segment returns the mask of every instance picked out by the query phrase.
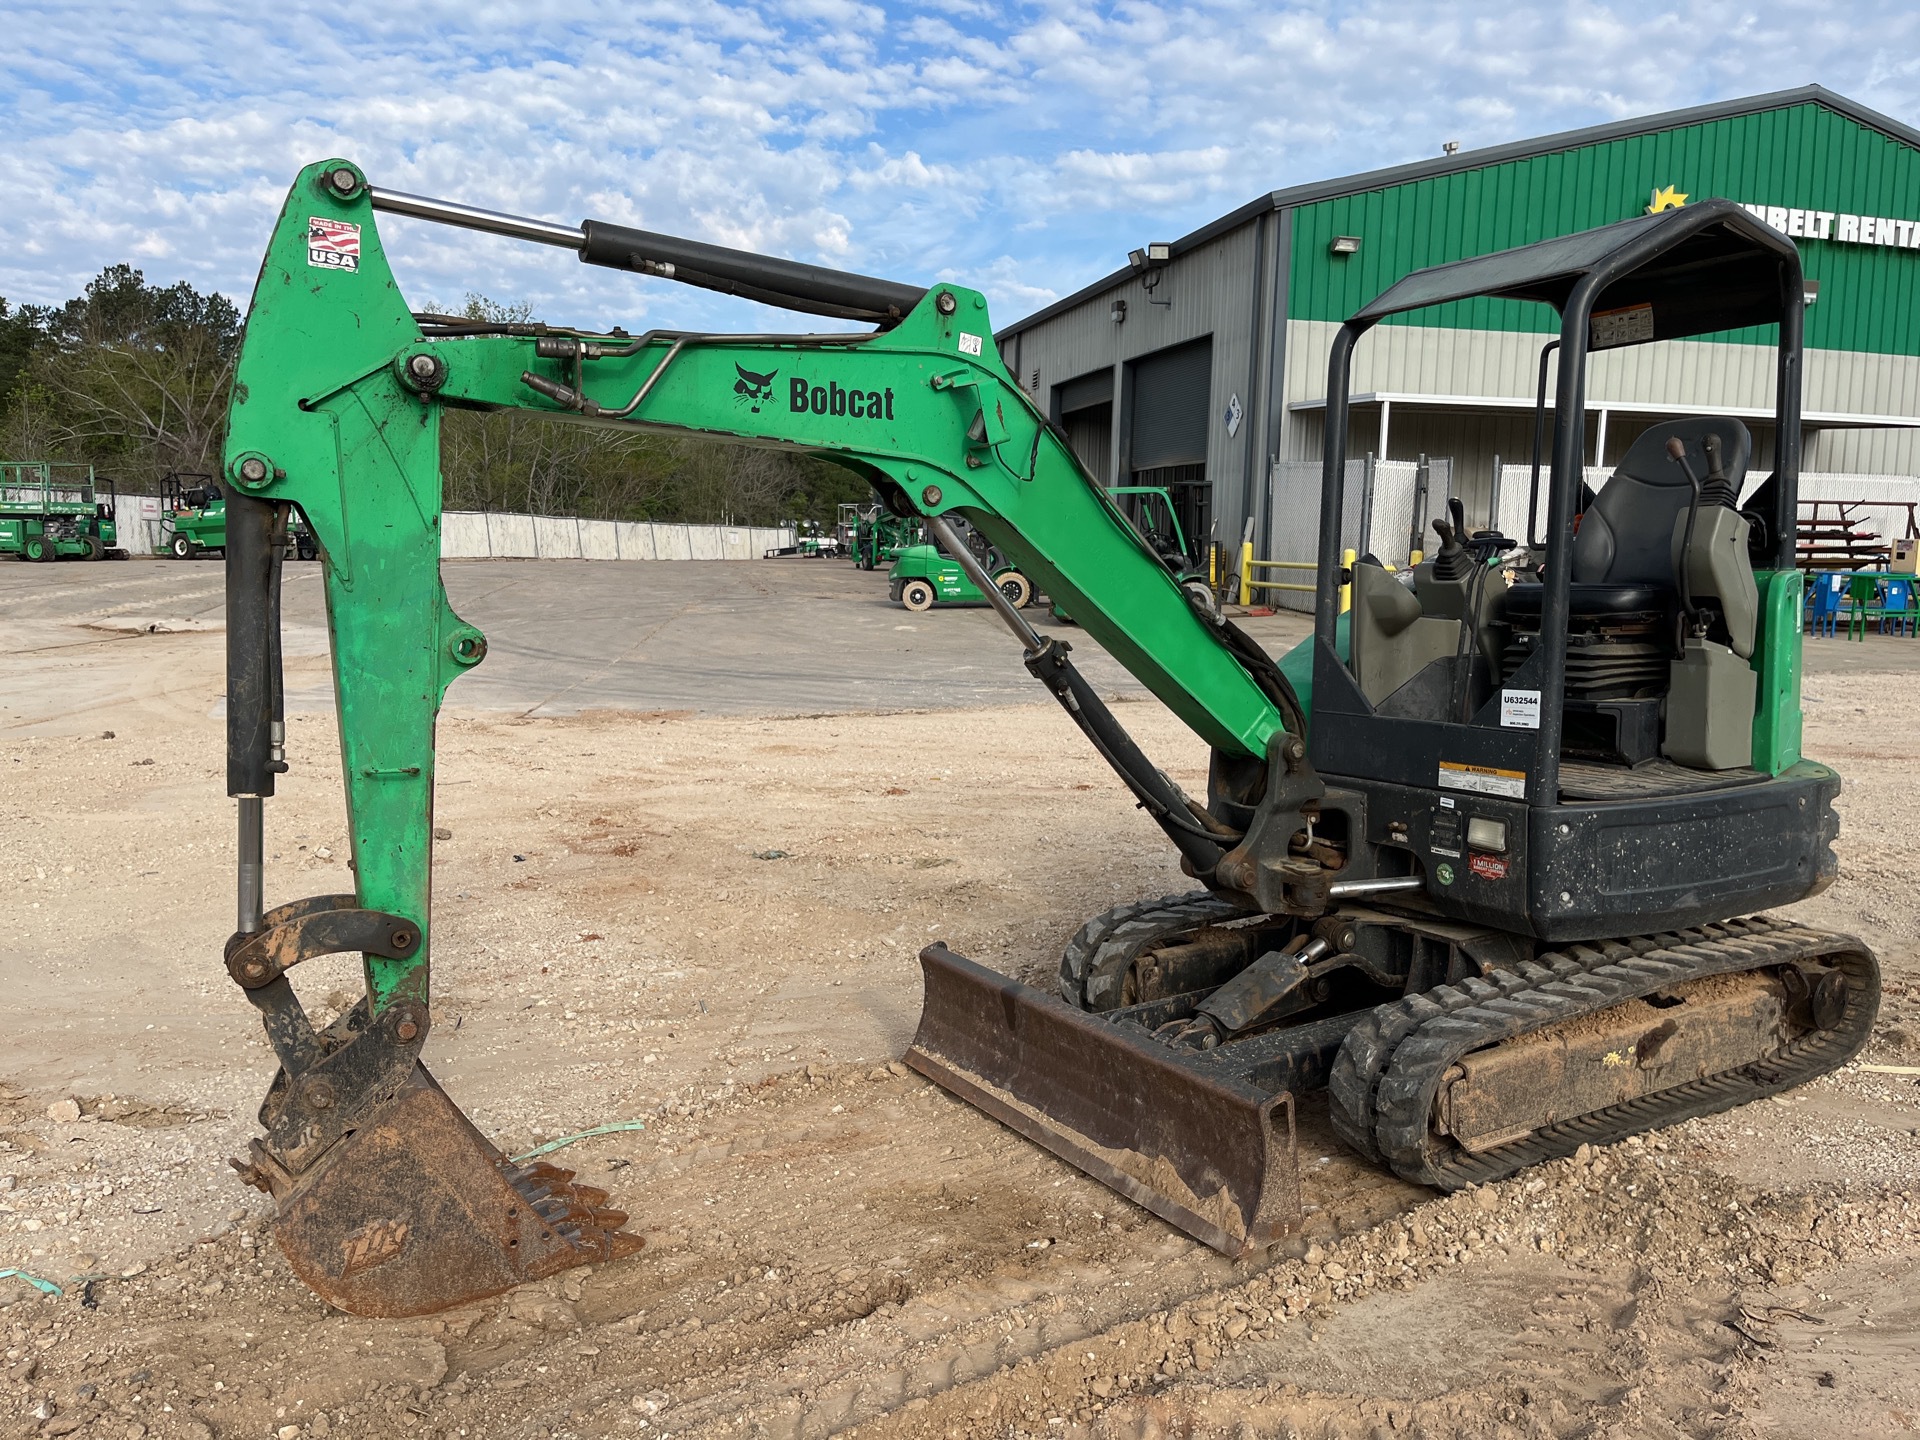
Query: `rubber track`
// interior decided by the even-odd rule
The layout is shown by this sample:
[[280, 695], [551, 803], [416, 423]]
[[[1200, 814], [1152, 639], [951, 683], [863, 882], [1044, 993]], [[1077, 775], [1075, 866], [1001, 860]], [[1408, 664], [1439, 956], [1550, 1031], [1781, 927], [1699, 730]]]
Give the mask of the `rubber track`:
[[[1495, 975], [1428, 991], [1378, 1008], [1352, 1032], [1330, 1077], [1335, 1127], [1344, 1138], [1364, 1136], [1366, 1152], [1412, 1182], [1450, 1190], [1498, 1179], [1530, 1165], [1570, 1153], [1583, 1143], [1602, 1144], [1772, 1095], [1835, 1069], [1865, 1046], [1879, 1002], [1879, 969], [1869, 949], [1852, 937], [1758, 917], [1632, 940], [1573, 946]], [[1773, 1054], [1749, 1064], [1546, 1126], [1510, 1143], [1471, 1155], [1432, 1128], [1435, 1099], [1453, 1063], [1469, 1052], [1702, 978], [1819, 959], [1838, 967], [1850, 981], [1847, 1006], [1833, 1029], [1808, 1031]]]
[[1100, 1014], [1120, 1006], [1122, 979], [1133, 958], [1151, 942], [1229, 920], [1247, 918], [1249, 913], [1209, 891], [1202, 890], [1119, 906], [1089, 920], [1065, 947], [1060, 966], [1060, 994], [1069, 1004]]

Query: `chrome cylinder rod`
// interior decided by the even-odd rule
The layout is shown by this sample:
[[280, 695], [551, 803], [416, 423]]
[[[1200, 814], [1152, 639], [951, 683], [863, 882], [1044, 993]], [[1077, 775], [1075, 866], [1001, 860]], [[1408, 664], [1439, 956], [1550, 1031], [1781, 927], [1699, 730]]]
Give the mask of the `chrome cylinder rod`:
[[369, 194], [373, 209], [497, 235], [580, 251], [587, 242], [584, 228], [537, 219], [495, 212], [456, 202], [408, 194], [370, 186]]
[[1332, 883], [1329, 887], [1329, 896], [1334, 899], [1341, 899], [1389, 893], [1418, 891], [1425, 889], [1426, 881], [1422, 876], [1406, 876], [1356, 880]]
[[942, 549], [956, 560], [969, 579], [983, 594], [1019, 640], [1029, 655], [1037, 653], [1042, 647], [1041, 637], [1000, 589], [980, 561], [960, 538], [951, 523], [943, 516], [927, 516], [924, 523]]
[[237, 860], [238, 930], [251, 935], [261, 929], [264, 909], [263, 800], [258, 796], [240, 796], [238, 800], [238, 856]]

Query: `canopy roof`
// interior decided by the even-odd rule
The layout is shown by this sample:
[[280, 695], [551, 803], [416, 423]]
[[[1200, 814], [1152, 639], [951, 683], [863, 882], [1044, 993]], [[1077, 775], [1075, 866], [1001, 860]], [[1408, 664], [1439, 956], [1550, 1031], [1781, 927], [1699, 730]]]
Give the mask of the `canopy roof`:
[[1590, 274], [1604, 278], [1592, 310], [1597, 317], [1613, 311], [1620, 319], [1594, 326], [1593, 348], [1675, 338], [1779, 322], [1783, 300], [1783, 263], [1798, 273], [1798, 253], [1791, 241], [1730, 200], [1713, 200], [1414, 272], [1395, 283], [1351, 318], [1367, 325], [1393, 314], [1449, 302], [1485, 296], [1542, 302], [1563, 310], [1575, 286]]

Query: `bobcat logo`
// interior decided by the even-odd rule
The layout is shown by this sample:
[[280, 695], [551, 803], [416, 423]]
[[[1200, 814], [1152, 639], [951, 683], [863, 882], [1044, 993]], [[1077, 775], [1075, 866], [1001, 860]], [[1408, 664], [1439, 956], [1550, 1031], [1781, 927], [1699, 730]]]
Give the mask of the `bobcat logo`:
[[735, 396], [749, 403], [752, 413], [760, 413], [761, 403], [771, 399], [774, 393], [773, 384], [778, 370], [761, 374], [746, 370], [736, 362], [737, 379], [734, 388]]

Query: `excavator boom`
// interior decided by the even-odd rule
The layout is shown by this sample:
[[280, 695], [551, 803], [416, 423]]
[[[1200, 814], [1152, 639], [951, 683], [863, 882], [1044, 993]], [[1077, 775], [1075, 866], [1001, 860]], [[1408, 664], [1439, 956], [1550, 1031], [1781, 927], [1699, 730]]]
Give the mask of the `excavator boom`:
[[[982, 295], [947, 283], [923, 290], [600, 224], [566, 227], [375, 190], [356, 166], [334, 159], [301, 172], [274, 229], [254, 295], [235, 379], [228, 444], [229, 790], [240, 806], [239, 916], [227, 968], [260, 1012], [281, 1063], [244, 1176], [279, 1199], [278, 1237], [300, 1274], [331, 1303], [369, 1316], [423, 1313], [638, 1247], [605, 1196], [551, 1167], [515, 1168], [464, 1118], [419, 1062], [430, 1025], [431, 871], [435, 717], [448, 685], [486, 657], [486, 637], [452, 611], [440, 579], [440, 426], [447, 407], [527, 410], [563, 422], [655, 430], [811, 452], [863, 474], [897, 513], [923, 515], [935, 536], [952, 542], [951, 517], [962, 517], [1009, 557], [1212, 747], [1241, 790], [1260, 790], [1271, 764], [1299, 764], [1303, 718], [1286, 679], [1141, 539], [1000, 362]], [[584, 260], [882, 326], [857, 334], [727, 336], [657, 331], [641, 335], [416, 317], [397, 287], [374, 222], [379, 210], [575, 249]], [[355, 891], [266, 908], [261, 862], [264, 804], [285, 766], [278, 649], [278, 559], [293, 508], [303, 516], [323, 556]], [[1253, 1092], [1233, 1098], [1260, 1151], [1241, 1160], [1251, 1179], [1221, 1179], [1174, 1134], [1149, 1141], [1087, 1097], [1088, 1132], [1036, 1137], [1089, 1167], [1142, 1147], [1171, 1154], [1172, 1186], [1134, 1185], [1165, 1214], [1235, 1211], [1221, 1235], [1272, 1231], [1291, 1177], [1290, 1109]], [[1247, 835], [1179, 790], [1140, 753], [1053, 639], [1043, 640], [1004, 604], [1027, 660], [1201, 877], [1235, 891], [1253, 886], [1234, 854]], [[992, 977], [941, 961], [926, 961], [945, 1017], [973, 1015], [1004, 1032], [981, 1051], [976, 1026], [948, 1024], [950, 1047], [924, 1034], [912, 1060], [953, 1088], [980, 1087], [968, 1054], [1040, 1041], [997, 1113], [1046, 1105], [1082, 1056], [1043, 1043], [1086, 1019], [1054, 998], [997, 992]], [[365, 956], [366, 1000], [323, 1031], [310, 1025], [286, 976], [302, 959], [342, 951]]]

